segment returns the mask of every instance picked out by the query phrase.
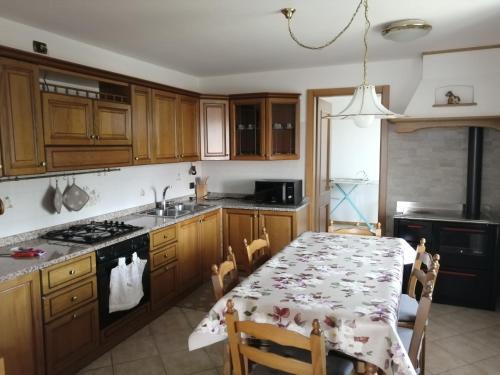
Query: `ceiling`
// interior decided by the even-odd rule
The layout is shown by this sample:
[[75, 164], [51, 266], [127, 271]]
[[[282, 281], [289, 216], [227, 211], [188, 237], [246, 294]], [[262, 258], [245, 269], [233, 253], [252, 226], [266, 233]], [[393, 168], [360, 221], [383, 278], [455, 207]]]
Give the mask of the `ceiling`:
[[[355, 8], [358, 0], [122, 0], [0, 0], [3, 17], [62, 35], [120, 53], [197, 76], [206, 76], [359, 62], [362, 56], [362, 20], [359, 16], [348, 31], [333, 45], [324, 50], [316, 51], [306, 50], [296, 45], [288, 35], [286, 21], [279, 11], [283, 7], [293, 6], [297, 8], [292, 27], [299, 39], [307, 43], [319, 44], [337, 33], [347, 22]], [[373, 26], [369, 40], [369, 60], [380, 60], [416, 57], [424, 51], [493, 44], [500, 42], [500, 0], [370, 0], [370, 16]], [[423, 39], [402, 44], [384, 40], [380, 34], [382, 24], [405, 18], [423, 18], [433, 25], [433, 31]]]

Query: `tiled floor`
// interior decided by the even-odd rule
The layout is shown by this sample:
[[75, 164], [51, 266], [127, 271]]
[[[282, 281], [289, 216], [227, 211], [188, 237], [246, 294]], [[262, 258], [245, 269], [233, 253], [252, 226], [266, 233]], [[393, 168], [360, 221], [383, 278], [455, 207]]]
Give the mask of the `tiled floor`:
[[[211, 292], [211, 286], [207, 284], [199, 289], [147, 326], [111, 350], [79, 373], [79, 375], [197, 375], [222, 375], [222, 345], [218, 344], [191, 352], [186, 349], [189, 335], [204, 316], [204, 312], [212, 306], [214, 302]], [[463, 375], [500, 375], [500, 311], [495, 312], [471, 309], [433, 303], [428, 331], [426, 365], [426, 375], [446, 374]]]

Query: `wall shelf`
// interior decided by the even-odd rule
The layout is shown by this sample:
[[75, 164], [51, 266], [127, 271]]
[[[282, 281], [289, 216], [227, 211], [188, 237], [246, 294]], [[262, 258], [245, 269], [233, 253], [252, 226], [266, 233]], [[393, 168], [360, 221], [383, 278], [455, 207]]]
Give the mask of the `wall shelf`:
[[433, 107], [456, 107], [471, 106], [475, 106], [478, 104], [474, 102], [472, 103], [466, 103], [448, 104], [434, 104]]

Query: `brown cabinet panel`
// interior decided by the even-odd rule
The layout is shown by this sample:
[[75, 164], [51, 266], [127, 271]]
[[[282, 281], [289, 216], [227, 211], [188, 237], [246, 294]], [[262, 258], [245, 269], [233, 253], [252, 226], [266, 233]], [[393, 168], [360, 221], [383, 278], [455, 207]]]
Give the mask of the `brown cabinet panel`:
[[228, 100], [220, 100], [204, 99], [200, 101], [200, 116], [201, 160], [229, 160], [229, 104]]
[[131, 147], [125, 146], [109, 146], [107, 147], [95, 146], [89, 147], [46, 147], [47, 163], [47, 171], [56, 171], [113, 167], [128, 166], [132, 164], [132, 151]]
[[178, 268], [178, 263], [175, 262], [162, 267], [156, 270], [151, 273], [151, 300], [152, 310], [162, 309], [168, 306], [176, 295], [178, 290], [177, 285], [179, 275]]
[[95, 134], [93, 126], [93, 108], [91, 99], [68, 96], [60, 94], [46, 93], [42, 93], [43, 105], [43, 116], [45, 143], [47, 145], [92, 145], [94, 142]]
[[274, 255], [280, 251], [292, 241], [295, 237], [294, 233], [295, 223], [295, 212], [259, 211], [259, 233], [263, 227], [265, 227], [270, 239], [271, 254]]
[[244, 160], [263, 160], [267, 158], [265, 146], [266, 127], [265, 104], [265, 99], [245, 99], [231, 100], [231, 159]]
[[46, 323], [93, 300], [97, 299], [97, 281], [95, 275], [83, 281], [70, 286], [54, 293], [48, 296], [43, 297], [44, 317]]
[[153, 129], [154, 127], [153, 145], [154, 155], [153, 160], [157, 163], [174, 162], [178, 160], [180, 152], [178, 152], [177, 145], [176, 104], [177, 104], [176, 95], [168, 92], [157, 90], [153, 90]]
[[155, 249], [158, 247], [173, 241], [177, 240], [177, 227], [174, 225], [168, 227], [157, 230], [151, 233], [151, 238], [150, 245], [151, 249]]
[[92, 275], [96, 273], [96, 264], [95, 253], [93, 252], [63, 263], [55, 265], [42, 269], [41, 273], [43, 292], [45, 294], [50, 293], [63, 287], [70, 285], [75, 282]]
[[183, 161], [195, 161], [200, 159], [199, 150], [199, 100], [195, 98], [181, 95], [178, 98], [178, 112], [177, 116], [178, 122], [178, 131], [177, 135], [179, 155]]
[[152, 163], [152, 153], [153, 129], [151, 105], [151, 89], [138, 86], [132, 86], [132, 130], [133, 148], [134, 163], [135, 165]]
[[0, 334], [0, 352], [5, 364], [5, 373], [10, 375], [43, 374], [44, 363], [43, 352], [42, 313], [41, 307], [40, 284], [39, 274], [38, 272], [0, 283]]
[[132, 145], [132, 138], [130, 109], [130, 105], [126, 104], [100, 101], [94, 101], [95, 106], [94, 108], [95, 120], [94, 127], [96, 136], [95, 145]]
[[0, 58], [0, 129], [2, 145], [1, 149], [2, 153], [4, 174], [11, 175], [36, 174], [45, 172], [45, 163], [43, 149], [43, 134], [40, 104], [40, 95], [38, 79], [38, 68], [34, 65], [6, 59]]
[[83, 358], [93, 351], [98, 347], [99, 339], [98, 305], [97, 301], [85, 306], [54, 321], [45, 325], [45, 342], [47, 374], [63, 374], [68, 373], [67, 369], [74, 365], [77, 361]]
[[187, 290], [194, 286], [201, 283], [202, 279], [201, 270], [201, 253], [199, 243], [199, 226], [200, 218], [198, 217], [178, 223], [178, 250], [179, 280], [179, 289], [183, 291]]
[[226, 209], [224, 212], [224, 253], [228, 252], [226, 247], [231, 246], [235, 255], [238, 266], [240, 268], [246, 272], [249, 272], [249, 268], [246, 251], [243, 244], [243, 240], [246, 238], [249, 243], [258, 237], [258, 211], [241, 209]]
[[299, 159], [300, 116], [299, 107], [299, 99], [279, 98], [269, 98], [266, 103], [267, 113], [267, 117], [266, 122], [267, 126], [266, 139], [266, 154], [268, 159], [273, 160], [282, 160]]
[[177, 259], [177, 247], [176, 243], [171, 245], [168, 245], [155, 252], [150, 254], [151, 270], [154, 270], [171, 262]]
[[202, 260], [202, 268], [203, 280], [206, 281], [211, 279], [211, 266], [214, 264], [220, 264], [222, 260], [221, 226], [221, 219], [220, 212], [217, 211], [212, 213], [204, 215], [202, 217], [200, 225], [200, 244]]

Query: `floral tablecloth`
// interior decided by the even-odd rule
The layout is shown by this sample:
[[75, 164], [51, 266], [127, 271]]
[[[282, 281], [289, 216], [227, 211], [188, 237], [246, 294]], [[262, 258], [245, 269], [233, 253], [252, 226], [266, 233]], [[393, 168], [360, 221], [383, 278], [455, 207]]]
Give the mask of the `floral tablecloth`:
[[388, 374], [415, 374], [408, 356], [403, 348], [396, 331], [398, 306], [402, 283], [403, 263], [413, 261], [416, 253], [407, 242], [399, 238], [338, 235], [324, 233], [306, 232], [299, 237], [216, 303], [207, 316], [203, 319], [189, 338], [189, 349], [193, 350], [226, 339], [224, 315], [227, 300], [232, 299], [241, 319], [271, 323], [309, 336], [313, 319], [318, 318], [321, 323], [328, 349], [334, 349], [376, 365]]

